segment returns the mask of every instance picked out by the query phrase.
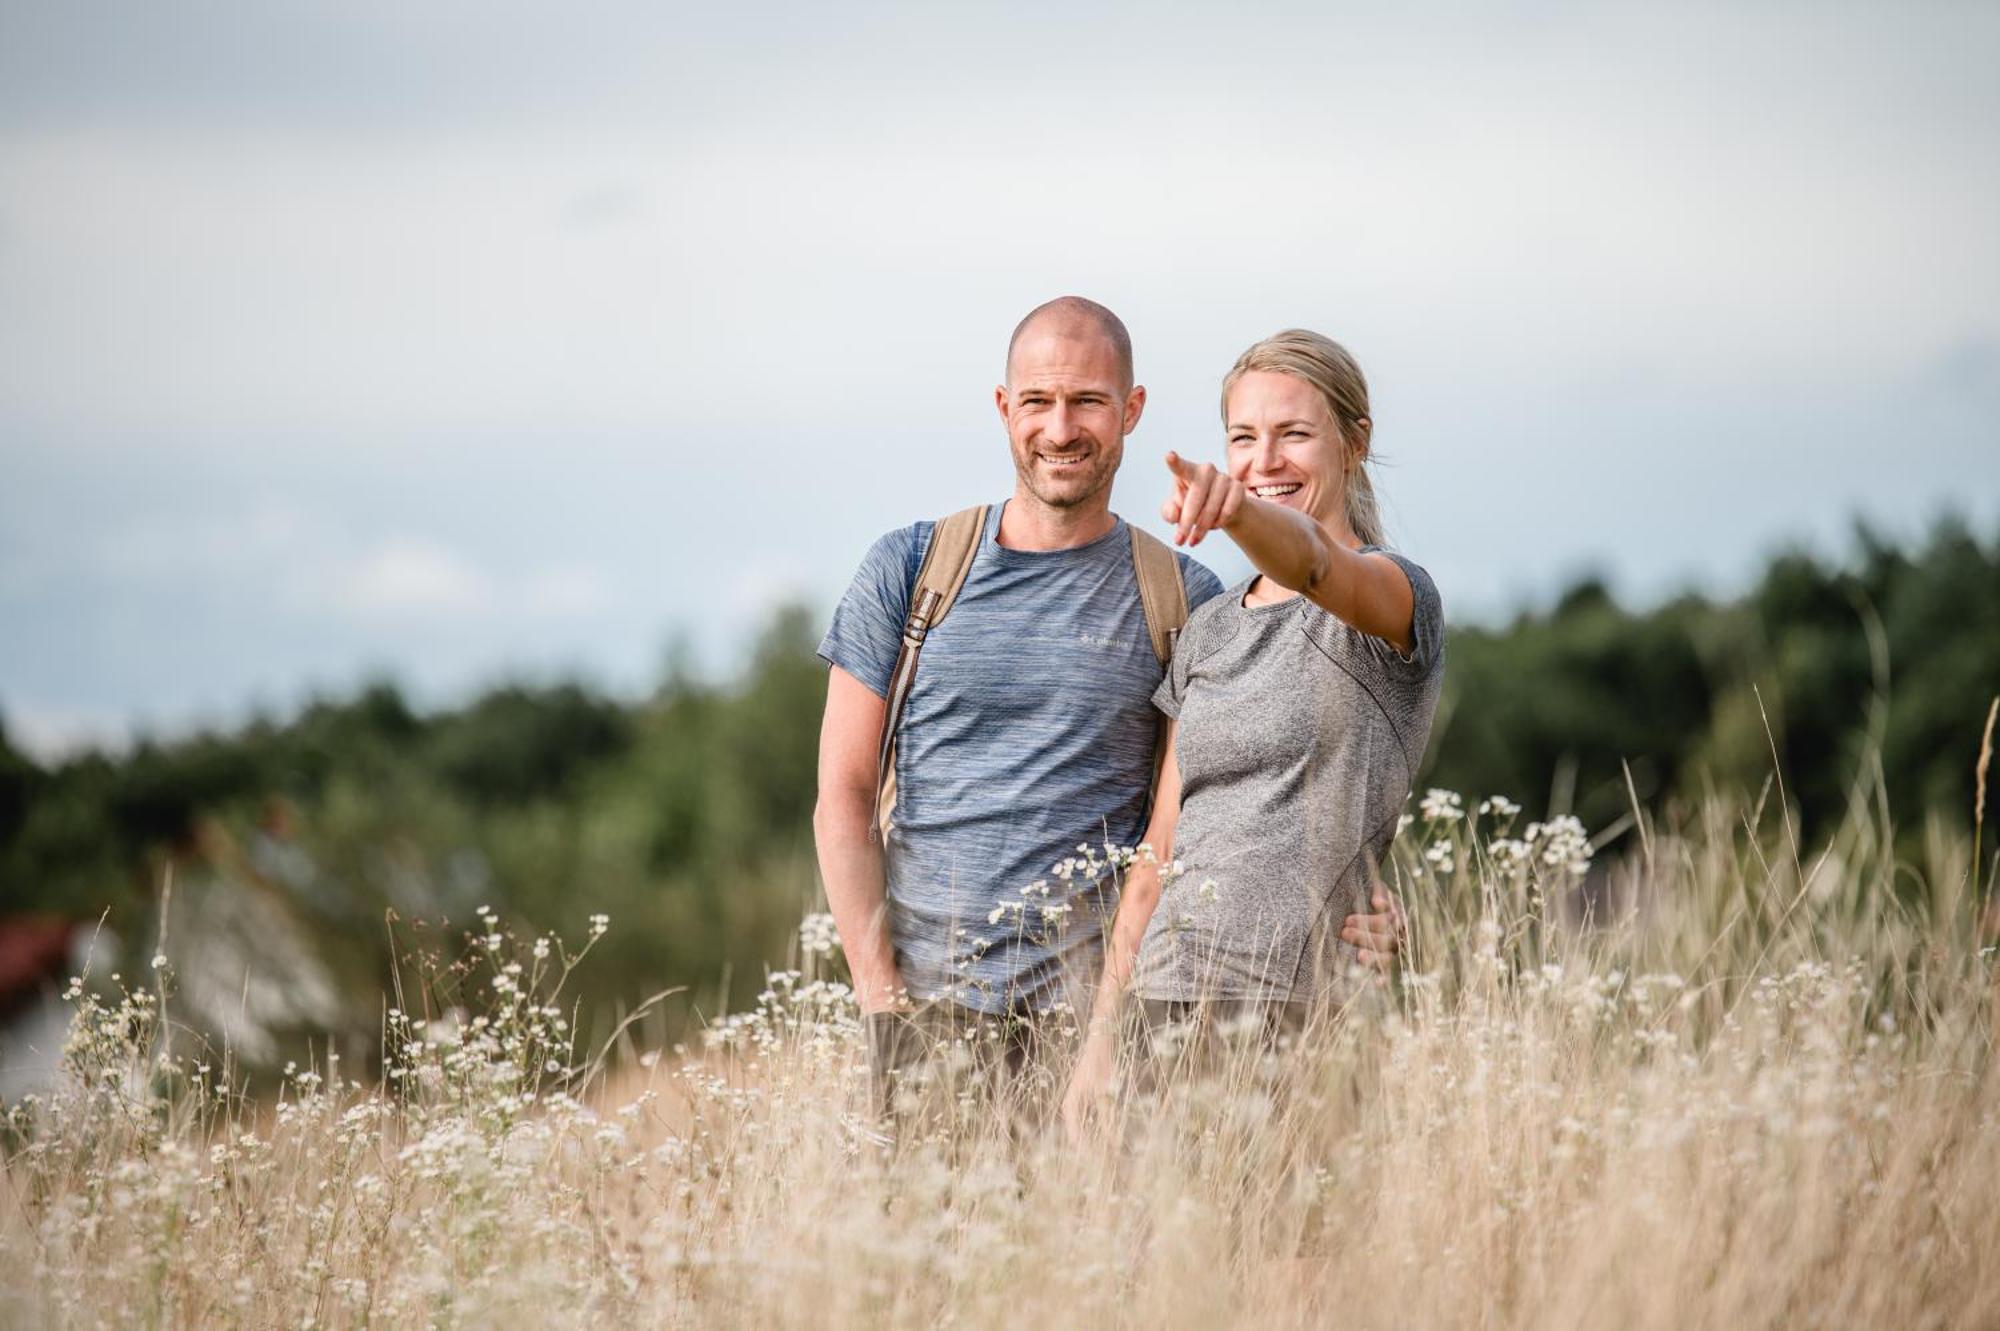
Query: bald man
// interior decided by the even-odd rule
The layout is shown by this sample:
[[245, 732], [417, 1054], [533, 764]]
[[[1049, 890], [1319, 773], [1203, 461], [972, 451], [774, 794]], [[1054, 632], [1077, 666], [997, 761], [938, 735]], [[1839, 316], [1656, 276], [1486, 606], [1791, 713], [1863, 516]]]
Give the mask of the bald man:
[[[1034, 309], [1015, 328], [995, 403], [1009, 440], [1017, 480], [1011, 497], [991, 509], [964, 584], [949, 614], [929, 632], [897, 734], [897, 805], [886, 845], [871, 835], [879, 742], [910, 596], [934, 524], [922, 521], [887, 533], [870, 547], [818, 651], [831, 667], [820, 749], [815, 832], [820, 869], [868, 1027], [878, 1108], [891, 1108], [898, 1076], [939, 1041], [966, 1036], [985, 1072], [1013, 1093], [1036, 1066], [1035, 1049], [1087, 1007], [1117, 895], [1109, 876], [1056, 869], [1083, 846], [1136, 846], [1144, 829], [1159, 723], [1150, 699], [1163, 676], [1140, 601], [1129, 527], [1109, 507], [1113, 479], [1147, 396], [1134, 379], [1130, 337], [1115, 313], [1092, 301], [1065, 296]], [[1210, 570], [1176, 552], [1189, 610], [1222, 590]]]

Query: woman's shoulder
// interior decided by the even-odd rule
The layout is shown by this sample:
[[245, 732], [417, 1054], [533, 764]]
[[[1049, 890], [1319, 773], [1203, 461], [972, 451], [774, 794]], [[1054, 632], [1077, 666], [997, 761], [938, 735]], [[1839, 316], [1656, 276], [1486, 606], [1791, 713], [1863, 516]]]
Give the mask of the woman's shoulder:
[[1442, 600], [1434, 579], [1422, 565], [1400, 551], [1378, 544], [1360, 546], [1358, 553], [1385, 557], [1403, 572], [1412, 590], [1411, 649], [1406, 655], [1388, 641], [1351, 626], [1315, 604], [1307, 604], [1305, 623], [1309, 636], [1336, 659], [1356, 653], [1394, 676], [1413, 683], [1432, 678], [1442, 671], [1444, 646]]
[[1235, 620], [1239, 617], [1242, 599], [1252, 579], [1247, 578], [1232, 586], [1224, 587], [1219, 593], [1209, 597], [1191, 609], [1182, 631], [1179, 642], [1197, 650], [1233, 632]]

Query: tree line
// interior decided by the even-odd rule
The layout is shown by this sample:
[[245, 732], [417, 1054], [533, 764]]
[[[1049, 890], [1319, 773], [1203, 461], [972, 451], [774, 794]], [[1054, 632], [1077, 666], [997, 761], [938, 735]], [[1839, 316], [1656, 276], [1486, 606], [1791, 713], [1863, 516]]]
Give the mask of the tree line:
[[[717, 683], [671, 668], [646, 699], [624, 702], [577, 684], [499, 687], [458, 708], [422, 714], [388, 681], [230, 730], [39, 764], [0, 737], [0, 916], [37, 911], [108, 920], [138, 955], [151, 949], [163, 884], [172, 874], [184, 895], [249, 890], [299, 922], [357, 1004], [356, 1027], [372, 1032], [394, 952], [443, 919], [464, 927], [488, 903], [524, 927], [580, 936], [590, 914], [609, 913], [615, 925], [580, 978], [583, 998], [628, 1002], [666, 984], [689, 984], [689, 1009], [746, 999], [816, 893], [809, 826], [824, 668], [813, 651], [825, 612], [792, 605], [772, 616], [737, 678]], [[1848, 556], [1832, 563], [1797, 551], [1771, 559], [1747, 594], [1723, 601], [1690, 594], [1646, 610], [1627, 609], [1595, 579], [1505, 624], [1449, 628], [1446, 688], [1421, 784], [1516, 798], [1531, 816], [1574, 811], [1592, 828], [1613, 825], [1635, 803], [1666, 819], [1713, 793], [1765, 794], [1775, 772], [1807, 838], [1826, 831], [1862, 791], [1911, 836], [1930, 818], [1971, 823], [1980, 726], [2000, 685], [2000, 541], [1947, 518], [1907, 549], [1860, 529]], [[1988, 782], [1986, 820], [2000, 815], [2000, 775]]]

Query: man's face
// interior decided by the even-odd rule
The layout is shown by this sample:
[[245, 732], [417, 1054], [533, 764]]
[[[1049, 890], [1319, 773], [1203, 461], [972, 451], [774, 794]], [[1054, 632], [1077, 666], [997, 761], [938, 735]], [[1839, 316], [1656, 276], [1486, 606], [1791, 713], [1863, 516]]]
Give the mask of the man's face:
[[1144, 402], [1144, 389], [1124, 384], [1117, 354], [1108, 339], [1086, 325], [1050, 322], [1027, 329], [1017, 342], [1009, 364], [1009, 382], [996, 389], [996, 402], [1008, 432], [1019, 483], [1024, 490], [1049, 508], [1066, 509], [1096, 503], [1107, 504], [1112, 479], [1122, 458], [1123, 437], [1136, 425]]

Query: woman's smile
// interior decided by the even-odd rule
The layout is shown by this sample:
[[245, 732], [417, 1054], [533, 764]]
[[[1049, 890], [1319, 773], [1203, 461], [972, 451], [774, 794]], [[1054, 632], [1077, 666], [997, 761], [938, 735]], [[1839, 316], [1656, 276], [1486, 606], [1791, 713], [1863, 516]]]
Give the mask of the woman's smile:
[[1295, 480], [1280, 481], [1246, 481], [1246, 488], [1255, 497], [1295, 508], [1303, 508], [1304, 482]]

